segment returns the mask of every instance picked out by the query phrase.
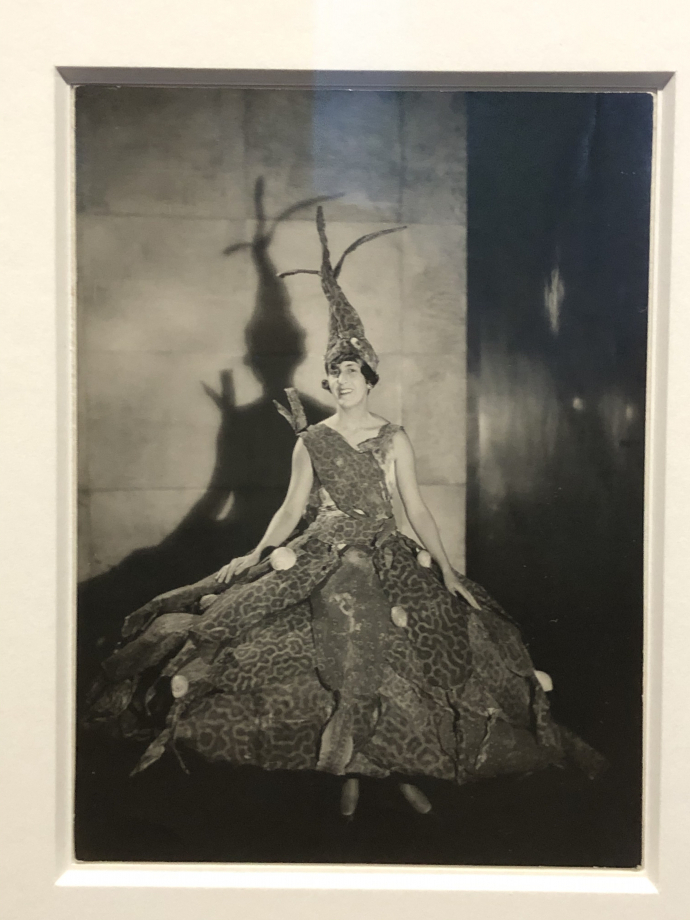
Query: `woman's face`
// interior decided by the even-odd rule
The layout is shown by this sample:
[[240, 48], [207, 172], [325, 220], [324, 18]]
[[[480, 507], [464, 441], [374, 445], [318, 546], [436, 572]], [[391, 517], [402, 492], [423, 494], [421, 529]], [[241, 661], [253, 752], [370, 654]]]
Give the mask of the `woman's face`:
[[368, 386], [358, 362], [354, 361], [344, 361], [339, 364], [331, 366], [328, 371], [328, 382], [329, 388], [337, 402], [345, 408], [351, 408], [365, 399], [368, 394]]

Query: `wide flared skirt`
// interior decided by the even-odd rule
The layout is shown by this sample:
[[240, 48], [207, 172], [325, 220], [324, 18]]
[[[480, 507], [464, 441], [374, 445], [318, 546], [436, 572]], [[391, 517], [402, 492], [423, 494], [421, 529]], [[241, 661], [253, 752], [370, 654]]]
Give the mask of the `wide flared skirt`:
[[[136, 769], [144, 769], [168, 751], [184, 761], [184, 748], [192, 748], [208, 760], [269, 769], [320, 770], [336, 774], [432, 776], [461, 783], [476, 778], [531, 771], [572, 760], [591, 776], [601, 769], [604, 760], [584, 742], [552, 721], [548, 702], [517, 627], [483, 588], [460, 576], [480, 604], [479, 610], [448, 593], [437, 569], [420, 563], [420, 547], [397, 531], [372, 544], [327, 543], [310, 530], [287, 546], [295, 555], [289, 568], [275, 570], [265, 561], [226, 589], [211, 578], [160, 597], [128, 618], [124, 630], [129, 640], [104, 663], [104, 676], [90, 694], [90, 724], [108, 724], [124, 735], [152, 738]], [[172, 689], [172, 703], [163, 729], [151, 729], [150, 712], [163, 685]]]

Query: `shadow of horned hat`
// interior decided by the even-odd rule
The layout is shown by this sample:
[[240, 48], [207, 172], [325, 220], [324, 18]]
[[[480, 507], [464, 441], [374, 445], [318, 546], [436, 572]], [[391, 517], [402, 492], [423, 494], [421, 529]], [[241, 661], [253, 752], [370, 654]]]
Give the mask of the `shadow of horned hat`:
[[373, 347], [366, 337], [363, 324], [357, 312], [348, 300], [338, 282], [339, 277], [345, 258], [362, 245], [378, 237], [402, 230], [404, 226], [386, 229], [365, 235], [359, 238], [346, 249], [335, 266], [332, 267], [326, 232], [323, 210], [319, 205], [316, 215], [316, 225], [322, 251], [322, 260], [320, 270], [299, 269], [282, 273], [281, 278], [301, 273], [318, 275], [329, 306], [329, 320], [328, 337], [325, 361], [327, 369], [342, 358], [356, 354], [375, 372], [380, 361]]

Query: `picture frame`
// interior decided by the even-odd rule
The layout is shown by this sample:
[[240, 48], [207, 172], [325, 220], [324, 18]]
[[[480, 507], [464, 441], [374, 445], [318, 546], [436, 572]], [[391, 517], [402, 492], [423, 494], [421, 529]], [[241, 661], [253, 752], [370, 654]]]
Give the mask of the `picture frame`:
[[[155, 71], [110, 70], [98, 76], [111, 82], [191, 79], [214, 83], [229, 64], [229, 51], [218, 42], [211, 50], [192, 40], [175, 45], [174, 64], [186, 73], [162, 74], [170, 58], [132, 39], [101, 6], [72, 32], [66, 26], [81, 13], [69, 3], [60, 21], [50, 20], [48, 44], [30, 29], [29, 5], [15, 11], [16, 51], [6, 57], [6, 85], [23, 84], [11, 109], [13, 156], [5, 176], [12, 232], [7, 326], [1, 345], [13, 390], [5, 418], [12, 436], [3, 459], [3, 489], [10, 483], [5, 568], [10, 610], [31, 610], [31, 615], [5, 619], [3, 645], [8, 654], [5, 693], [10, 760], [5, 797], [3, 870], [14, 916], [185, 916], [193, 909], [218, 917], [239, 909], [261, 916], [289, 916], [317, 910], [327, 917], [431, 913], [441, 917], [472, 909], [525, 917], [547, 906], [565, 917], [682, 916], [688, 904], [683, 877], [688, 841], [684, 786], [687, 719], [682, 703], [687, 688], [683, 656], [688, 628], [683, 621], [684, 521], [688, 516], [683, 453], [690, 421], [684, 406], [684, 339], [690, 332], [680, 304], [688, 282], [681, 257], [688, 234], [688, 188], [683, 176], [671, 188], [671, 165], [687, 160], [688, 102], [675, 96], [675, 80], [682, 71], [657, 71], [659, 54], [642, 53], [654, 34], [673, 62], [682, 60], [684, 30], [678, 21], [657, 21], [625, 25], [616, 54], [602, 41], [565, 43], [570, 74], [554, 72], [558, 56], [541, 54], [536, 36], [515, 54], [507, 24], [483, 61], [476, 51], [460, 64], [463, 49], [418, 41], [421, 4], [409, 4], [387, 11], [399, 34], [384, 62], [366, 42], [356, 55], [326, 41], [320, 53], [310, 55], [308, 42], [285, 52], [282, 32], [266, 27], [263, 8], [248, 16], [234, 42], [232, 65], [244, 65], [252, 82], [269, 54], [276, 86], [288, 79], [343, 67], [348, 81], [372, 79], [373, 63], [395, 86], [418, 83], [421, 72], [459, 88], [612, 89], [626, 87], [658, 92], [659, 104], [655, 157], [647, 495], [648, 499], [645, 862], [644, 871], [391, 869], [299, 868], [114, 867], [73, 865], [70, 852], [72, 719], [72, 603], [74, 522], [71, 507], [74, 456], [70, 316], [70, 84], [86, 79], [86, 71], [58, 65], [87, 58], [90, 73], [119, 59], [130, 68], [155, 66]], [[173, 42], [199, 14], [198, 6], [162, 28], [162, 37]], [[530, 2], [521, 29], [547, 21], [544, 3]], [[474, 12], [465, 30], [476, 41], [487, 32], [488, 20]], [[328, 34], [323, 19], [308, 33], [314, 39]], [[218, 3], [207, 4], [216, 17], [226, 16]]]

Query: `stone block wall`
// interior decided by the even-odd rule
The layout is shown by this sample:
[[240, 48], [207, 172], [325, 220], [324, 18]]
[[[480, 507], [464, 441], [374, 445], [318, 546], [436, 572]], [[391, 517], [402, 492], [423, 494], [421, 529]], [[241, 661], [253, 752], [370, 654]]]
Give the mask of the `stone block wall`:
[[[255, 312], [260, 281], [251, 249], [238, 245], [251, 240], [257, 224], [256, 180], [263, 179], [262, 205], [268, 218], [315, 195], [342, 195], [324, 205], [331, 248], [335, 257], [358, 236], [405, 223], [408, 229], [370, 242], [348, 257], [340, 280], [381, 357], [381, 381], [373, 394], [371, 409], [406, 427], [417, 452], [419, 479], [453, 561], [463, 567], [465, 487], [466, 133], [464, 97], [455, 93], [86, 87], [77, 93], [77, 329], [79, 500], [79, 578], [86, 579], [112, 567], [136, 549], [158, 545], [206, 494], [217, 464], [219, 411], [203, 384], [219, 392], [221, 374], [230, 370], [237, 407], [250, 406], [262, 397], [262, 385], [247, 361], [246, 327]], [[305, 343], [293, 380], [301, 392], [326, 405], [329, 399], [320, 386], [327, 327], [326, 304], [315, 276], [299, 275], [286, 279], [282, 294]], [[319, 266], [313, 207], [297, 211], [278, 224], [266, 251], [276, 271]]]

